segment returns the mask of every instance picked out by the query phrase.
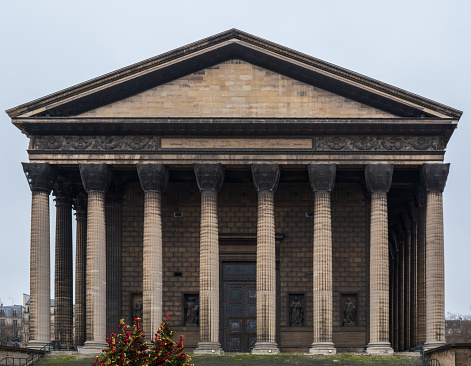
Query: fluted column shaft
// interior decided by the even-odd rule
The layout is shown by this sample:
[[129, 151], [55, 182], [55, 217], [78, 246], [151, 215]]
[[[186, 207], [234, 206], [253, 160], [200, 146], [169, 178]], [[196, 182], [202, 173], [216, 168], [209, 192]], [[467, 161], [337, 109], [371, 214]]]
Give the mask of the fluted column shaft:
[[311, 354], [336, 354], [332, 338], [332, 316], [333, 310], [332, 293], [333, 289], [332, 280], [332, 241], [331, 218], [331, 199], [330, 194], [333, 188], [335, 182], [336, 168], [335, 164], [309, 164], [308, 169], [311, 186], [314, 191], [314, 224], [313, 247], [313, 342], [310, 351]]
[[218, 222], [218, 193], [222, 185], [224, 177], [224, 171], [221, 165], [217, 164], [195, 164], [194, 169], [201, 195], [200, 249], [200, 339], [195, 353], [222, 353], [219, 338], [219, 245]]
[[365, 176], [368, 189], [371, 194], [371, 213], [370, 236], [370, 340], [367, 350], [368, 353], [392, 353], [393, 351], [390, 345], [389, 336], [389, 283], [388, 238], [388, 214], [387, 193], [391, 185], [393, 169], [392, 164], [368, 164], [365, 168]]
[[105, 196], [104, 192], [94, 191], [88, 192], [88, 216], [87, 239], [87, 321], [91, 331], [91, 339], [86, 340], [98, 342], [106, 339], [106, 238], [105, 209], [104, 205], [105, 201]]
[[418, 212], [417, 208], [414, 203], [410, 202], [411, 224], [411, 236], [410, 259], [411, 260], [410, 267], [410, 275], [411, 279], [410, 284], [410, 324], [411, 328], [410, 333], [410, 346], [413, 347], [417, 345], [417, 309], [418, 305], [417, 298], [417, 262], [418, 226]]
[[258, 210], [257, 233], [257, 342], [275, 342], [275, 338], [276, 334], [275, 330], [276, 302], [276, 272], [274, 217], [274, 193], [269, 191], [260, 191], [258, 194]]
[[163, 312], [162, 307], [163, 271], [162, 246], [162, 220], [161, 216], [162, 212], [162, 194], [168, 180], [168, 170], [166, 166], [162, 164], [138, 164], [137, 168], [141, 184], [144, 191], [144, 223], [143, 246], [143, 325], [146, 334], [153, 336], [157, 331], [162, 321]]
[[56, 205], [56, 224], [55, 247], [54, 300], [54, 339], [63, 343], [71, 344], [73, 340], [73, 270], [72, 243], [72, 202], [70, 194], [70, 187], [63, 183], [56, 183], [54, 190]]
[[398, 292], [399, 303], [399, 350], [403, 351], [405, 347], [405, 292], [404, 288], [405, 282], [405, 269], [404, 240], [402, 236], [400, 244], [399, 257], [399, 294]]
[[110, 168], [105, 164], [79, 164], [80, 170], [84, 187], [88, 194], [87, 211], [87, 257], [86, 261], [87, 265], [86, 295], [87, 313], [87, 340], [85, 343], [85, 349], [94, 349], [101, 350], [106, 344], [106, 228], [105, 205], [105, 194], [109, 186], [111, 178]]
[[257, 313], [257, 340], [252, 353], [265, 353], [272, 354], [280, 352], [276, 342], [276, 267], [275, 236], [274, 195], [277, 188], [280, 174], [278, 165], [274, 164], [257, 164], [252, 166], [252, 173], [255, 186], [258, 192], [257, 248], [257, 268], [256, 283], [257, 299], [256, 303]]
[[86, 258], [87, 221], [86, 210], [86, 199], [83, 195], [74, 199], [74, 205], [76, 212], [76, 252], [75, 275], [75, 344], [81, 346], [83, 345], [86, 339]]
[[426, 219], [426, 330], [426, 339], [425, 348], [428, 349], [438, 347], [445, 344], [445, 300], [444, 277], [444, 241], [443, 210], [442, 193], [444, 189], [449, 169], [449, 164], [424, 164], [422, 169], [423, 177], [427, 194]]
[[219, 268], [218, 253], [219, 249], [218, 236], [217, 192], [206, 190], [201, 191], [201, 200], [200, 255], [200, 298], [201, 314], [200, 312], [201, 341], [214, 343], [219, 342], [219, 305]]
[[404, 301], [405, 305], [404, 309], [405, 329], [404, 340], [405, 338], [405, 349], [408, 350], [411, 346], [411, 341], [410, 337], [411, 333], [411, 320], [410, 316], [411, 308], [411, 288], [410, 284], [411, 278], [410, 274], [411, 272], [410, 268], [411, 264], [410, 251], [411, 244], [410, 239], [411, 238], [410, 227], [406, 234], [405, 248], [404, 253], [404, 262], [405, 266], [404, 275], [405, 282], [404, 283], [404, 290], [405, 294]]
[[44, 192], [32, 192], [31, 226], [30, 271], [30, 339], [35, 341], [49, 343], [51, 338], [50, 335], [50, 229], [49, 194]]
[[426, 269], [426, 253], [425, 240], [426, 218], [426, 206], [425, 203], [419, 207], [418, 219], [417, 248], [417, 341], [423, 344], [426, 340]]
[[122, 212], [123, 190], [121, 184], [114, 182], [106, 196], [105, 201], [106, 231], [106, 259], [107, 263], [106, 284], [107, 288], [106, 295], [106, 311], [107, 315], [106, 324], [106, 334], [108, 335], [115, 331], [117, 325], [122, 317], [122, 289], [121, 266], [116, 264], [121, 263], [122, 243]]
[[23, 163], [23, 168], [32, 192], [31, 221], [30, 254], [30, 340], [28, 346], [34, 348], [39, 348], [51, 341], [50, 330], [50, 228], [49, 197], [56, 174], [54, 168], [48, 164], [28, 163]]

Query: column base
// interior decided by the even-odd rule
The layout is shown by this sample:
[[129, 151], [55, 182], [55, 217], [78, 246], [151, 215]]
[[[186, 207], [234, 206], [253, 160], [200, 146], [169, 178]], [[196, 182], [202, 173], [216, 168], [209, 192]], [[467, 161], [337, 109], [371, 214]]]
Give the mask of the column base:
[[108, 348], [108, 344], [106, 342], [94, 341], [86, 341], [84, 345], [79, 351], [79, 353], [86, 354], [97, 354], [102, 352], [102, 350]]
[[309, 353], [311, 355], [315, 355], [319, 354], [324, 355], [334, 355], [336, 354], [336, 350], [333, 343], [331, 342], [313, 342], [311, 346]]
[[425, 351], [439, 347], [443, 346], [447, 343], [444, 341], [432, 341], [430, 342], [425, 342], [424, 347], [424, 351]]
[[253, 348], [251, 353], [254, 354], [277, 354], [280, 352], [278, 346], [276, 342], [256, 342], [254, 348]]
[[393, 354], [394, 352], [395, 351], [391, 348], [391, 344], [388, 342], [370, 342], [366, 350], [367, 353], [375, 355], [376, 354], [380, 355], [389, 354]]
[[224, 352], [219, 342], [199, 342], [197, 347], [194, 351], [195, 354], [210, 354], [219, 355], [224, 354]]
[[27, 348], [35, 349], [39, 349], [38, 350], [51, 343], [50, 342], [50, 341], [32, 340], [31, 339], [28, 343]]

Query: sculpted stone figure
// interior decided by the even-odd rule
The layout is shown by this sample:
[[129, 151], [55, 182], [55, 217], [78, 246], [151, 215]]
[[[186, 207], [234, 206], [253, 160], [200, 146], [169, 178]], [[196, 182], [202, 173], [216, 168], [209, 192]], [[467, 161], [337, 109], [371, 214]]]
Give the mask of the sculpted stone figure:
[[354, 303], [352, 302], [350, 297], [348, 297], [346, 302], [344, 305], [344, 320], [342, 325], [345, 326], [353, 326], [355, 322], [355, 314], [356, 308]]
[[143, 315], [143, 302], [141, 301], [136, 301], [134, 305], [134, 318], [138, 318], [142, 319]]
[[187, 300], [189, 301], [186, 303], [186, 325], [198, 325], [198, 308], [199, 308], [195, 301], [195, 297], [191, 297]]
[[293, 326], [302, 326], [304, 321], [303, 310], [302, 305], [298, 298], [299, 297], [294, 297], [293, 300], [290, 305], [290, 325]]

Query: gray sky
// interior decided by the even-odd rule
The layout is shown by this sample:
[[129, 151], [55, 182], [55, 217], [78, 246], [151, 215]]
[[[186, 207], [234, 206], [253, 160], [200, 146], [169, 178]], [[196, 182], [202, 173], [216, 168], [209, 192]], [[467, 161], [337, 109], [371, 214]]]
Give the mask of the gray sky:
[[[446, 161], [452, 164], [444, 196], [445, 223], [446, 312], [468, 313], [471, 303], [471, 294], [467, 270], [471, 260], [469, 208], [471, 204], [469, 185], [471, 176], [469, 146], [471, 127], [468, 117], [471, 113], [471, 25], [471, 1], [402, 0], [388, 1], [314, 1], [254, 1], [177, 1], [100, 1], [0, 0], [0, 107], [2, 111], [103, 74], [234, 27], [258, 36], [461, 110], [465, 112], [447, 150]], [[0, 183], [0, 298], [4, 304], [21, 303], [22, 292], [29, 293], [29, 244], [31, 195], [20, 163], [27, 160], [27, 138], [14, 127], [5, 113], [0, 112], [0, 155], [2, 171]], [[51, 250], [55, 231], [51, 229]]]

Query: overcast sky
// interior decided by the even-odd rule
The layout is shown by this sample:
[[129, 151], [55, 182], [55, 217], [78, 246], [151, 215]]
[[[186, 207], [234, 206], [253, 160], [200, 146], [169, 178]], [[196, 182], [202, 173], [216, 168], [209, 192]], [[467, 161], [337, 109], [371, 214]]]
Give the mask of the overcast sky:
[[[232, 28], [236, 28], [450, 106], [465, 112], [448, 146], [445, 162], [451, 162], [451, 169], [444, 195], [445, 223], [446, 312], [468, 313], [471, 303], [469, 273], [471, 264], [470, 227], [470, 155], [471, 75], [471, 1], [416, 1], [412, 0], [402, 1], [314, 1], [254, 1], [194, 1], [99, 1], [0, 0], [0, 157], [1, 161], [0, 202], [0, 298], [4, 304], [21, 303], [22, 292], [29, 293], [29, 243], [31, 194], [20, 163], [27, 160], [27, 140], [2, 111], [128, 65]], [[51, 229], [51, 250], [55, 231]]]

